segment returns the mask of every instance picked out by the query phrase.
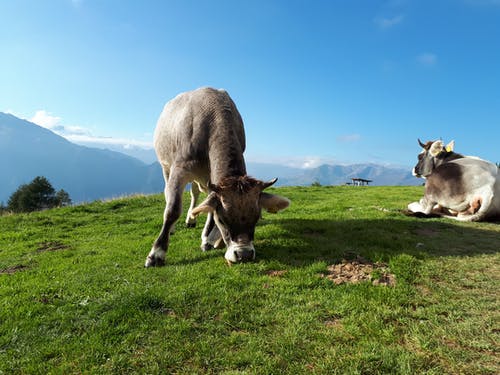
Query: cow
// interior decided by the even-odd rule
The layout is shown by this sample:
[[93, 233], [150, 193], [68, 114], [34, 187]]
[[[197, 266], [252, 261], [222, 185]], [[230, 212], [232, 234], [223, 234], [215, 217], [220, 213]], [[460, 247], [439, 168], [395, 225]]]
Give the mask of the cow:
[[[205, 251], [217, 247], [223, 240], [227, 248], [225, 259], [231, 264], [255, 259], [255, 251], [253, 243], [255, 227], [260, 217], [262, 208], [270, 212], [275, 213], [289, 206], [290, 201], [285, 198], [262, 191], [275, 183], [277, 179], [264, 182], [248, 176], [243, 153], [245, 149], [245, 133], [242, 119], [235, 104], [226, 91], [209, 88], [200, 88], [193, 91], [180, 94], [166, 104], [159, 118], [154, 134], [154, 145], [158, 160], [161, 165], [165, 182], [164, 192], [166, 203], [161, 231], [146, 259], [145, 267], [160, 266], [164, 265], [171, 231], [182, 211], [182, 195], [187, 184], [191, 182], [191, 200], [186, 221], [188, 227], [195, 227], [197, 215], [207, 213], [207, 219], [203, 229], [201, 249]], [[196, 207], [200, 190], [208, 194], [205, 200]]]
[[500, 218], [500, 177], [499, 168], [494, 164], [476, 157], [461, 155], [453, 151], [454, 141], [445, 146], [441, 140], [422, 143], [419, 139], [418, 141], [423, 150], [418, 157], [418, 161], [413, 170], [413, 174], [418, 177], [426, 178], [424, 197], [418, 202], [409, 203], [408, 209], [411, 213], [423, 215], [435, 215], [449, 217], [461, 221], [479, 221]]

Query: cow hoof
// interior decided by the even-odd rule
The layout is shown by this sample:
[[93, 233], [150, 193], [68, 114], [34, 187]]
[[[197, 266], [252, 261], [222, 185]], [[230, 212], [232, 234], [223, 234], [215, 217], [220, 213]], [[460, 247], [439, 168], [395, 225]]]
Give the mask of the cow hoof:
[[154, 248], [153, 246], [153, 248], [148, 255], [146, 259], [145, 266], [147, 268], [152, 267], [161, 266], [165, 265], [165, 259], [166, 251], [159, 248]]
[[213, 245], [212, 245], [208, 243], [205, 243], [200, 246], [200, 247], [203, 252], [208, 251], [214, 249]]
[[157, 267], [164, 266], [165, 264], [165, 259], [157, 258], [148, 256], [146, 259], [145, 266], [145, 268], [153, 267]]
[[186, 223], [186, 227], [189, 228], [195, 228], [196, 226], [196, 222], [192, 223]]

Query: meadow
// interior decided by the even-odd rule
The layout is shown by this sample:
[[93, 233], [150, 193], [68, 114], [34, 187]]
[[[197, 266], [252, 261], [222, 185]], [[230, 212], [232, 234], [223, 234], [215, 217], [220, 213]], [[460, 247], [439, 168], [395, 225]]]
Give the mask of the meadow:
[[[293, 202], [288, 209], [276, 215], [265, 213], [256, 230], [256, 261], [229, 267], [224, 260], [224, 250], [199, 251], [204, 215], [193, 230], [185, 227], [182, 216], [172, 237], [165, 267], [144, 269], [145, 258], [160, 229], [164, 204], [161, 195], [130, 197], [27, 214], [0, 216], [0, 374], [105, 374], [110, 373], [189, 374], [499, 374], [499, 333], [500, 225], [496, 223], [461, 223], [446, 219], [424, 219], [403, 215], [402, 209], [422, 195], [423, 187], [317, 187], [272, 188], [268, 191], [288, 197]], [[324, 276], [330, 265], [360, 258], [384, 264], [396, 280], [393, 286], [375, 285], [370, 281], [337, 284]]]

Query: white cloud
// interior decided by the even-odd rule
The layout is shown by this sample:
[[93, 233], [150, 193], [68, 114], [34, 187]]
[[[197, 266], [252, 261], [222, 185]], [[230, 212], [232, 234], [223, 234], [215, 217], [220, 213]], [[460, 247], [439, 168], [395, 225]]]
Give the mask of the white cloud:
[[351, 143], [359, 141], [361, 138], [362, 137], [358, 134], [344, 134], [346, 135], [341, 135], [336, 138], [337, 140], [337, 142], [344, 143]]
[[89, 144], [112, 145], [119, 145], [126, 149], [131, 149], [137, 147], [147, 149], [153, 148], [153, 145], [151, 141], [143, 141], [134, 139], [126, 138], [107, 137], [97, 136], [82, 134], [69, 134], [63, 136], [70, 141], [79, 144]]
[[374, 20], [375, 24], [381, 29], [388, 29], [393, 27], [403, 22], [404, 18], [404, 15], [396, 15], [398, 16], [390, 17], [391, 18], [385, 17], [376, 17]]
[[35, 114], [29, 121], [30, 121], [38, 125], [46, 128], [51, 129], [55, 127], [60, 123], [61, 119], [60, 117], [54, 116], [46, 111], [44, 110], [38, 110]]
[[127, 149], [136, 148], [140, 148], [149, 149], [153, 148], [152, 141], [145, 141], [127, 138], [97, 136], [93, 135], [91, 130], [82, 126], [72, 125], [63, 125], [61, 117], [55, 116], [45, 110], [38, 110], [35, 114], [29, 121], [48, 129], [72, 142], [79, 144], [90, 144], [122, 146]]
[[245, 159], [249, 162], [268, 164], [273, 164], [295, 168], [303, 168], [301, 169], [315, 168], [321, 165], [328, 164], [334, 164], [338, 165], [342, 163], [335, 158], [326, 156], [288, 156], [268, 157], [270, 156], [262, 157], [254, 157], [250, 156]]
[[417, 56], [417, 62], [421, 65], [427, 67], [435, 66], [437, 63], [437, 57], [435, 54], [426, 52], [421, 54]]

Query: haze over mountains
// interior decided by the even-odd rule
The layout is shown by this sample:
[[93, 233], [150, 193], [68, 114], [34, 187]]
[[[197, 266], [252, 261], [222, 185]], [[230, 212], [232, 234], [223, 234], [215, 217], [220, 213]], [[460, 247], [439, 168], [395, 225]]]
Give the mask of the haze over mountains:
[[[146, 163], [134, 157], [114, 151], [78, 145], [71, 142], [47, 129], [9, 114], [0, 113], [0, 202], [6, 203], [11, 194], [22, 184], [28, 183], [36, 176], [46, 176], [56, 190], [63, 189], [67, 191], [74, 202], [90, 201], [137, 193], [157, 193], [163, 191], [163, 177], [158, 163]], [[409, 170], [386, 167], [374, 164], [361, 164], [345, 166], [335, 165], [323, 165], [317, 168], [309, 169], [292, 168], [287, 166], [258, 163], [247, 163], [248, 173], [260, 179], [267, 180], [275, 177], [279, 178], [277, 185], [311, 185], [314, 181], [324, 185], [332, 185], [344, 184], [354, 177], [372, 179], [374, 185], [414, 185], [423, 183], [412, 176]]]
[[150, 193], [162, 191], [162, 176], [158, 170], [158, 166], [146, 164], [132, 157], [116, 152], [77, 145], [54, 133], [49, 130], [11, 115], [0, 113], [0, 201], [6, 202], [11, 194], [23, 183], [28, 183], [35, 177], [39, 175], [47, 177], [56, 190], [63, 189], [67, 191], [74, 202], [89, 201], [134, 193]]

